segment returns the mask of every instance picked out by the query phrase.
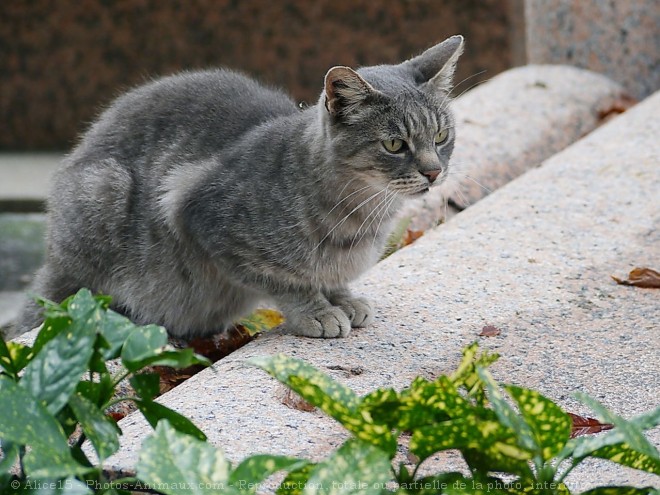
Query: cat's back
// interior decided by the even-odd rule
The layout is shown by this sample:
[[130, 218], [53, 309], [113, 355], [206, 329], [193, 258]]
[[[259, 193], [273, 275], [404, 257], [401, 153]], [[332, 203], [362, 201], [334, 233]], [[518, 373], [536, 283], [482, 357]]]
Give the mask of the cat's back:
[[83, 150], [114, 155], [118, 158], [160, 154], [167, 148], [175, 147], [187, 150], [198, 158], [207, 153], [212, 154], [235, 141], [242, 134], [266, 121], [298, 111], [295, 102], [282, 91], [268, 87], [240, 73], [226, 69], [217, 69], [182, 73], [161, 78], [133, 89], [118, 98], [101, 116], [84, 137], [79, 148]]

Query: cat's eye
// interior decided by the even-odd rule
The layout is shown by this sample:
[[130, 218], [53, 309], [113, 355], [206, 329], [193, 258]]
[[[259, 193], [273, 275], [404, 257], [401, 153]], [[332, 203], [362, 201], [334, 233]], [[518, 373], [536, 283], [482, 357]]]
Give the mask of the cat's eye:
[[391, 139], [382, 141], [383, 146], [388, 152], [393, 153], [399, 153], [405, 149], [405, 142], [400, 139]]
[[441, 130], [437, 133], [436, 134], [434, 138], [434, 142], [437, 146], [443, 143], [447, 140], [449, 132], [447, 128]]

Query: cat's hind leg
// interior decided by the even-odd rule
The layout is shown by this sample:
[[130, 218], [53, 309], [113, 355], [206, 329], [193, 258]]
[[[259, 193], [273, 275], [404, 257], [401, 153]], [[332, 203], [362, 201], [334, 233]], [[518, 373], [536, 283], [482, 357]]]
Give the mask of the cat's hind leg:
[[347, 316], [350, 321], [353, 328], [360, 328], [368, 326], [373, 320], [374, 312], [372, 303], [367, 299], [363, 297], [357, 297], [352, 294], [348, 288], [339, 288], [326, 292], [326, 297], [332, 305], [340, 308]]

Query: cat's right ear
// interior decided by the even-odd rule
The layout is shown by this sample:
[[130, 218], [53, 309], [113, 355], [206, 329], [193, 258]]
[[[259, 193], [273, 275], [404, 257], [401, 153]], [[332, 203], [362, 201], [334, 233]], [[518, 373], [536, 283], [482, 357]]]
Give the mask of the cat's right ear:
[[330, 69], [325, 77], [325, 107], [330, 115], [337, 118], [347, 117], [354, 113], [364, 103], [372, 96], [379, 93], [356, 72], [351, 68], [343, 66], [337, 66]]

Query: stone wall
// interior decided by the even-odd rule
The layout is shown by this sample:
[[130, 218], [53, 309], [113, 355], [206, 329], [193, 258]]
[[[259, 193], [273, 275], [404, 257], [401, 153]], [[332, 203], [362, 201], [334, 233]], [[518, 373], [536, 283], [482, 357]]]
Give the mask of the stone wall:
[[525, 16], [527, 35], [527, 58], [529, 63], [554, 64], [566, 64], [588, 69], [606, 75], [621, 84], [637, 99], [642, 99], [660, 88], [660, 1], [651, 0], [525, 0]]
[[462, 33], [467, 39], [466, 53], [459, 66], [458, 81], [483, 71], [460, 87], [466, 88], [511, 66], [512, 3], [508, 0], [290, 0], [265, 1], [259, 0], [174, 0], [170, 1], [146, 0], [53, 2], [49, 0], [0, 1], [0, 116], [2, 123], [0, 150], [68, 149], [91, 119], [121, 91], [150, 78], [184, 69], [224, 65], [243, 70], [273, 84], [288, 88], [297, 99], [312, 102], [316, 100], [326, 70], [333, 65], [364, 65], [400, 61], [453, 34]]

